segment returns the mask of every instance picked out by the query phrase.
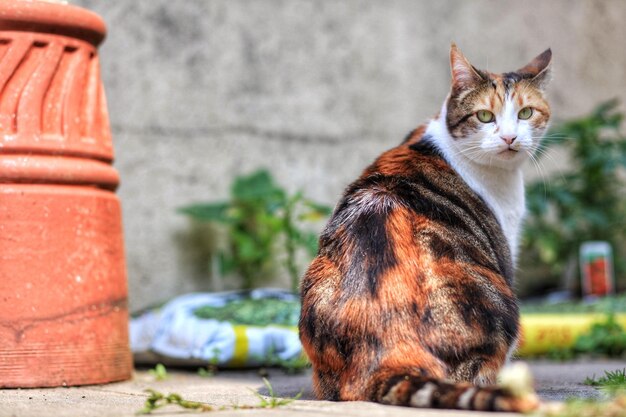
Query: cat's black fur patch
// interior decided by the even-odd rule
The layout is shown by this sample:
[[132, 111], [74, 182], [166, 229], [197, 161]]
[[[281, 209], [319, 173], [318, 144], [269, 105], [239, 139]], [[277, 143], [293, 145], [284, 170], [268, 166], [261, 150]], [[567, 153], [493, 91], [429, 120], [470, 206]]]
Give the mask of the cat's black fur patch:
[[443, 157], [441, 152], [432, 139], [431, 135], [425, 135], [417, 142], [409, 145], [409, 149], [420, 153], [427, 156], [434, 156]]
[[449, 130], [452, 131], [465, 122], [475, 114], [473, 113], [468, 113], [462, 117], [453, 124], [452, 125], [448, 125]]
[[[343, 281], [344, 289], [351, 293], [362, 293], [364, 289], [362, 285], [366, 284], [368, 293], [374, 297], [378, 288], [378, 280], [382, 278], [385, 272], [397, 264], [396, 259], [386, 226], [389, 209], [384, 209], [380, 211], [372, 210], [365, 211], [359, 214], [345, 231], [355, 246], [355, 251], [352, 257], [348, 270]], [[367, 256], [372, 253], [378, 254], [375, 259]]]

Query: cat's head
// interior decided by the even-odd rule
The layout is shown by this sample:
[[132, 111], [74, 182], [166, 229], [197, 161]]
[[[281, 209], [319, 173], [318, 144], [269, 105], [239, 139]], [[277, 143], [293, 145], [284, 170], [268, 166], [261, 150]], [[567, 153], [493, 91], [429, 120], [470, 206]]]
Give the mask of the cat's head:
[[530, 63], [514, 72], [496, 74], [476, 69], [453, 43], [450, 52], [452, 79], [451, 91], [446, 104], [446, 124], [454, 145], [462, 155], [479, 164], [507, 168], [515, 168], [537, 149], [550, 117], [550, 108], [544, 94], [544, 89], [550, 77], [551, 49], [546, 50], [535, 58]]

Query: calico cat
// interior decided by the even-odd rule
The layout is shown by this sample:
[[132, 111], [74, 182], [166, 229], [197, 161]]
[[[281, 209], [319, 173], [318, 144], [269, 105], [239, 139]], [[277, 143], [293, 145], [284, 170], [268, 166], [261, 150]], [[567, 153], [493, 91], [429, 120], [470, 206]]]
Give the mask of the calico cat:
[[515, 349], [519, 336], [519, 315], [516, 297], [512, 290], [519, 231], [525, 206], [521, 163], [536, 151], [550, 117], [550, 108], [543, 93], [550, 74], [550, 48], [518, 71], [496, 74], [474, 68], [453, 43], [450, 54], [452, 81], [450, 92], [439, 114], [430, 122], [412, 132], [401, 145], [382, 154], [345, 192], [320, 238], [320, 251], [306, 272], [301, 286], [302, 310], [299, 324], [301, 341], [313, 367], [314, 391], [321, 400], [364, 400], [416, 407], [514, 411], [527, 411], [539, 405], [535, 395], [520, 397], [493, 385], [501, 367]]

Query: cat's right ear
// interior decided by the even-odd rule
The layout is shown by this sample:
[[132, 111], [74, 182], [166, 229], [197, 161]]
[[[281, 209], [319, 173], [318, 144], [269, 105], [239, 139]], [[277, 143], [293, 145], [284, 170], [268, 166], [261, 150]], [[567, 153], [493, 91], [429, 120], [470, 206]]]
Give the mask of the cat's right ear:
[[474, 87], [484, 79], [481, 76], [478, 72], [461, 52], [453, 41], [451, 45], [450, 54], [450, 62], [452, 77], [452, 89], [465, 89]]
[[545, 88], [546, 84], [550, 81], [551, 75], [551, 67], [552, 53], [550, 48], [549, 48], [533, 59], [530, 63], [516, 71], [518, 73], [523, 77], [530, 78], [535, 85], [540, 88]]

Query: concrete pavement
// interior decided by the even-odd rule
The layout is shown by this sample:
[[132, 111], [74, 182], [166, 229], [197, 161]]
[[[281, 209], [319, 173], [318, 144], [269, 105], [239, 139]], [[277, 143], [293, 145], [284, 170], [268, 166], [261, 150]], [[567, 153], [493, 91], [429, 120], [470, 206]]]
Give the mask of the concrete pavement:
[[[133, 416], [142, 408], [147, 395], [143, 390], [151, 388], [167, 394], [173, 392], [181, 394], [185, 399], [207, 403], [214, 407], [240, 405], [259, 405], [259, 399], [254, 392], [267, 396], [267, 390], [256, 371], [224, 371], [213, 377], [201, 377], [193, 371], [169, 370], [167, 379], [158, 381], [145, 370], [136, 371], [131, 381], [98, 386], [43, 389], [22, 389], [0, 390], [0, 417], [61, 417], [78, 416], [108, 417]], [[360, 416], [377, 417], [381, 416], [416, 417], [482, 416], [507, 416], [511, 414], [412, 409], [360, 402], [338, 403], [314, 400], [311, 389], [310, 372], [302, 375], [290, 376], [279, 370], [270, 370], [270, 380], [277, 397], [294, 397], [299, 391], [304, 392], [301, 399], [288, 405], [275, 409], [228, 410], [216, 412], [217, 416], [291, 416], [295, 417], [332, 416]], [[583, 361], [562, 363], [542, 361], [530, 362], [539, 395], [546, 401], [564, 400], [570, 397], [587, 398], [597, 398], [601, 395], [596, 389], [582, 384], [586, 377], [603, 376], [605, 370], [614, 370], [626, 367], [626, 361]], [[182, 409], [176, 406], [169, 406], [152, 413], [157, 416], [178, 416], [199, 413]]]

